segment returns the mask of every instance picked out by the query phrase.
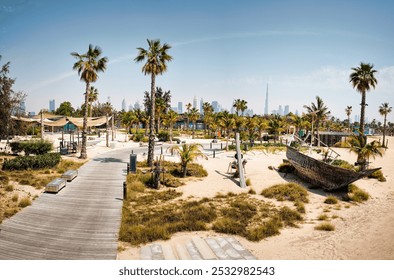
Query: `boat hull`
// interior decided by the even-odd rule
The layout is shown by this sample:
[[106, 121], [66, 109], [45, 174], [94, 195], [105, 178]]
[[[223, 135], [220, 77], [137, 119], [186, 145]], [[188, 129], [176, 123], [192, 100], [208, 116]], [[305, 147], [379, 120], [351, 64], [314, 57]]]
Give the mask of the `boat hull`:
[[292, 147], [287, 147], [286, 155], [290, 163], [294, 166], [296, 173], [299, 177], [315, 186], [322, 188], [329, 191], [346, 187], [351, 183], [369, 175], [381, 168], [369, 169], [361, 172], [357, 172], [328, 164], [322, 161], [313, 158], [301, 153]]

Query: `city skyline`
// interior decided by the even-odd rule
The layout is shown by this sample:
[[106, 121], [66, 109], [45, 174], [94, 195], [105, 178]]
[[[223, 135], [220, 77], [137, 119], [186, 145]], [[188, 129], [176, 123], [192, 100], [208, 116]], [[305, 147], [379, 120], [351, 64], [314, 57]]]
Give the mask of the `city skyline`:
[[[304, 111], [303, 105], [309, 105], [319, 95], [336, 118], [347, 119], [344, 110], [348, 105], [353, 107], [353, 114], [359, 114], [360, 94], [348, 83], [352, 67], [356, 67], [362, 62], [373, 63], [378, 72], [376, 76], [378, 81], [377, 88], [367, 93], [367, 103], [366, 116], [370, 119], [382, 120], [377, 108], [384, 102], [394, 105], [394, 59], [392, 55], [394, 32], [389, 26], [394, 26], [394, 19], [391, 14], [394, 4], [386, 1], [333, 1], [321, 3], [306, 1], [254, 1], [230, 2], [222, 0], [208, 1], [153, 1], [157, 8], [152, 11], [150, 2], [116, 0], [95, 2], [95, 13], [89, 13], [93, 1], [4, 0], [0, 8], [0, 46], [1, 64], [11, 61], [10, 76], [17, 78], [13, 89], [23, 91], [27, 94], [26, 105], [28, 111], [37, 111], [48, 106], [48, 99], [55, 99], [58, 104], [69, 100], [75, 109], [83, 103], [84, 84], [79, 80], [77, 72], [71, 70], [74, 62], [70, 52], [86, 53], [89, 44], [98, 45], [109, 60], [106, 70], [93, 85], [99, 90], [99, 101], [103, 104], [109, 95], [115, 108], [120, 111], [122, 100], [143, 100], [144, 92], [150, 89], [149, 76], [144, 76], [141, 70], [142, 65], [134, 62], [138, 47], [147, 48], [146, 39], [158, 39], [173, 46], [168, 52], [175, 58], [168, 65], [168, 71], [157, 78], [156, 85], [171, 91], [173, 106], [179, 101], [192, 103], [194, 96], [217, 102], [230, 111], [233, 99], [244, 99], [256, 114], [263, 114], [267, 81], [269, 85], [269, 101], [270, 111], [280, 105], [288, 104], [292, 110]], [[368, 14], [368, 22], [358, 15]], [[394, 117], [391, 113], [387, 120], [393, 122]], [[165, 13], [166, 21], [160, 20]]]

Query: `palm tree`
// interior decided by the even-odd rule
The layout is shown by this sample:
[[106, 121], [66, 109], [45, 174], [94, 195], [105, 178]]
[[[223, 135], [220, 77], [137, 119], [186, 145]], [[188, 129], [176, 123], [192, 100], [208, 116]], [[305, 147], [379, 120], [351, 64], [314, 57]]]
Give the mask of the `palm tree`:
[[279, 115], [274, 115], [269, 121], [269, 126], [270, 134], [271, 132], [274, 136], [274, 143], [276, 143], [276, 139], [279, 138], [279, 133], [283, 131], [284, 131], [283, 124], [283, 120], [281, 116]]
[[220, 116], [220, 126], [225, 130], [226, 136], [226, 151], [228, 151], [228, 143], [231, 130], [234, 128], [235, 124], [234, 115], [229, 113], [226, 109], [225, 111], [222, 112]]
[[262, 117], [259, 117], [257, 120], [256, 129], [257, 127], [258, 134], [260, 141], [261, 144], [262, 142], [262, 135], [263, 131], [267, 130], [269, 126], [268, 124], [268, 120]]
[[81, 153], [80, 158], [85, 159], [87, 158], [86, 146], [87, 142], [87, 126], [88, 110], [89, 94], [89, 90], [90, 84], [97, 81], [98, 77], [98, 72], [102, 72], [106, 69], [106, 65], [108, 61], [107, 57], [100, 58], [102, 51], [98, 46], [94, 47], [90, 43], [87, 53], [83, 54], [79, 54], [75, 52], [72, 52], [71, 55], [78, 60], [73, 66], [73, 70], [77, 70], [81, 80], [86, 83], [85, 99], [84, 106], [85, 107], [84, 114], [83, 123], [82, 140]]
[[245, 126], [248, 132], [250, 142], [252, 143], [253, 139], [254, 139], [257, 125], [258, 121], [258, 118], [256, 117], [252, 117], [248, 116], [246, 119], [245, 124]]
[[206, 134], [206, 131], [209, 126], [213, 120], [213, 107], [210, 103], [206, 102], [204, 102], [203, 105], [203, 110], [204, 114], [203, 118], [204, 124], [204, 134]]
[[350, 126], [350, 116], [352, 112], [352, 106], [348, 106], [345, 108], [345, 112], [348, 118], [348, 128], [349, 132], [351, 131]]
[[304, 105], [304, 108], [306, 108], [308, 112], [312, 117], [312, 129], [311, 134], [312, 132], [312, 138], [311, 143], [313, 146], [313, 137], [314, 133], [313, 129], [313, 125], [315, 125], [318, 141], [318, 146], [320, 146], [319, 128], [322, 121], [323, 122], [327, 118], [330, 113], [327, 106], [324, 103], [322, 99], [318, 96], [316, 96], [316, 104], [312, 102], [310, 106]]
[[192, 107], [192, 104], [189, 102], [190, 103], [186, 104], [186, 116], [187, 120], [186, 129], [188, 132], [189, 128], [189, 119], [190, 111]]
[[233, 106], [236, 110], [236, 114], [237, 116], [239, 115], [239, 111], [241, 111], [243, 117], [244, 113], [244, 112], [247, 108], [247, 101], [239, 99], [236, 99], [235, 101], [234, 99]]
[[389, 103], [385, 102], [379, 108], [379, 113], [383, 116], [384, 116], [383, 134], [383, 144], [382, 146], [387, 148], [387, 146], [385, 142], [386, 131], [386, 127], [387, 115], [392, 112], [392, 107], [389, 106]]
[[208, 159], [207, 156], [199, 149], [203, 147], [202, 146], [201, 144], [194, 143], [190, 144], [183, 144], [180, 146], [172, 146], [169, 148], [169, 152], [177, 154], [180, 157], [182, 170], [181, 171], [183, 177], [186, 177], [187, 173], [187, 165], [192, 162], [194, 162], [197, 158], [201, 158]]
[[137, 135], [137, 130], [139, 121], [136, 111], [127, 111], [129, 112], [125, 112], [122, 117], [122, 123], [126, 128], [125, 142], [127, 142], [128, 133], [130, 132], [132, 126], [135, 125], [136, 125], [136, 129], [135, 130]]
[[109, 122], [109, 116], [112, 115], [113, 108], [111, 103], [107, 102], [103, 104], [103, 109], [105, 113], [106, 117], [106, 146], [109, 147], [109, 128], [108, 130], [109, 126], [108, 120]]
[[149, 133], [148, 154], [148, 158], [147, 160], [148, 166], [153, 167], [154, 149], [154, 145], [155, 135], [154, 131], [155, 111], [155, 81], [156, 75], [160, 75], [167, 71], [167, 62], [171, 61], [172, 57], [166, 52], [172, 47], [165, 43], [161, 46], [160, 40], [147, 40], [149, 47], [149, 49], [147, 50], [143, 48], [136, 48], [139, 52], [138, 56], [134, 59], [136, 63], [137, 62], [142, 62], [146, 60], [145, 64], [142, 68], [142, 73], [143, 71], [146, 76], [147, 74], [151, 75], [151, 103], [149, 125]]
[[169, 130], [170, 143], [172, 144], [172, 137], [173, 127], [176, 122], [178, 119], [179, 118], [178, 113], [170, 109], [165, 117], [165, 121], [168, 126]]
[[366, 92], [370, 90], [371, 87], [375, 88], [377, 84], [377, 81], [374, 75], [377, 71], [373, 68], [373, 64], [363, 63], [361, 62], [359, 67], [353, 68], [351, 69], [355, 72], [350, 73], [350, 82], [355, 89], [360, 92], [362, 96], [361, 103], [360, 126], [360, 135], [364, 135], [365, 116], [366, 98]]
[[355, 153], [358, 155], [357, 162], [359, 166], [360, 164], [360, 171], [364, 171], [366, 169], [367, 161], [370, 157], [374, 158], [377, 156], [383, 156], [384, 151], [382, 148], [381, 144], [377, 141], [375, 140], [369, 143], [368, 144], [367, 139], [364, 135], [361, 134], [357, 135], [351, 135], [347, 141], [348, 145], [349, 145], [350, 151]]
[[199, 112], [197, 108], [191, 108], [191, 109], [188, 115], [189, 115], [190, 122], [191, 120], [193, 124], [193, 134], [192, 138], [194, 139], [196, 127], [196, 122], [199, 118], [200, 116]]
[[89, 117], [92, 118], [92, 110], [93, 112], [92, 105], [94, 101], [95, 103], [98, 99], [99, 92], [98, 91], [94, 86], [91, 86], [89, 90], [88, 98], [89, 106]]

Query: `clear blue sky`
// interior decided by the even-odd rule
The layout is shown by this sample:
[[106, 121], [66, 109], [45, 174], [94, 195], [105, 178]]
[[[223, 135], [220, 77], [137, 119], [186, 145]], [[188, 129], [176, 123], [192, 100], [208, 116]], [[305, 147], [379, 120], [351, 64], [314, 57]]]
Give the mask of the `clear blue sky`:
[[[132, 60], [137, 54], [136, 47], [147, 47], [146, 39], [160, 39], [173, 47], [169, 52], [175, 58], [168, 66], [168, 72], [157, 78], [157, 85], [166, 90], [171, 90], [174, 107], [179, 100], [186, 104], [195, 96], [209, 102], [216, 100], [228, 109], [236, 98], [246, 99], [249, 107], [259, 114], [263, 112], [267, 82], [269, 83], [270, 111], [277, 109], [279, 105], [289, 105], [291, 111], [302, 110], [303, 105], [312, 103], [319, 94], [336, 117], [345, 118], [344, 108], [349, 105], [353, 106], [353, 114], [359, 114], [360, 94], [355, 91], [349, 83], [350, 68], [364, 62], [373, 63], [378, 71], [378, 87], [367, 95], [367, 116], [370, 121], [374, 118], [382, 120], [377, 107], [385, 101], [394, 106], [394, 1], [254, 1], [202, 0], [100, 1], [0, 0], [0, 44], [1, 64], [11, 60], [11, 76], [17, 78], [15, 88], [28, 94], [26, 109], [37, 112], [42, 108], [48, 108], [49, 99], [55, 99], [57, 107], [62, 101], [70, 101], [76, 108], [83, 103], [84, 85], [72, 67], [75, 59], [69, 54], [74, 51], [80, 53], [86, 52], [90, 43], [101, 47], [109, 62], [107, 69], [94, 85], [98, 88], [101, 102], [105, 102], [109, 95], [114, 106], [119, 110], [124, 97], [128, 103], [143, 100], [143, 93], [150, 88], [150, 79], [141, 73], [142, 64], [137, 64]], [[394, 113], [389, 116], [390, 121], [394, 121]]]

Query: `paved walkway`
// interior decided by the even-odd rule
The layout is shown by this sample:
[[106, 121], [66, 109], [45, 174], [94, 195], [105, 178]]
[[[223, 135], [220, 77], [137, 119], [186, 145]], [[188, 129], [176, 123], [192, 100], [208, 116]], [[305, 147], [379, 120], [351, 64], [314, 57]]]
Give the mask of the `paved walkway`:
[[27, 207], [9, 219], [0, 224], [0, 259], [59, 259], [116, 259], [117, 251], [118, 232], [121, 220], [123, 185], [125, 179], [126, 163], [131, 149], [123, 149], [109, 152], [98, 156], [80, 168], [78, 176], [57, 194], [45, 193], [35, 200], [31, 206]]
[[233, 237], [229, 236], [228, 237], [206, 238], [194, 237], [184, 244], [178, 243], [173, 246], [166, 244], [163, 245], [155, 243], [142, 247], [140, 251], [140, 259], [145, 260], [174, 260], [178, 259], [183, 260], [255, 260], [256, 258]]

